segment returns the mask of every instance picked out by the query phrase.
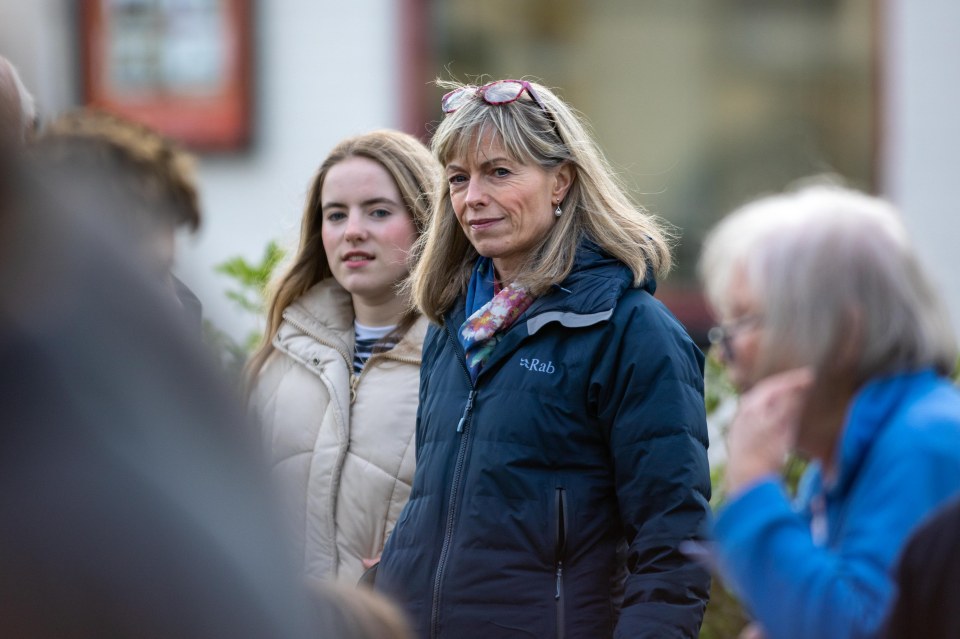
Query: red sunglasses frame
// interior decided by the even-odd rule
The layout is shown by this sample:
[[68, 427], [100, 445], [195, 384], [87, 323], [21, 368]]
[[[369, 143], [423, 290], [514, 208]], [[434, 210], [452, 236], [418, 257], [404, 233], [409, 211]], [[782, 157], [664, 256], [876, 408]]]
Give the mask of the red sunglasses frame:
[[[441, 99], [441, 108], [445, 114], [451, 113], [455, 111], [460, 107], [459, 101], [456, 106], [449, 108], [446, 105], [452, 97], [462, 93], [471, 92], [488, 104], [494, 106], [499, 106], [517, 101], [525, 91], [529, 94], [532, 100], [547, 114], [552, 116], [537, 95], [532, 85], [527, 80], [505, 79], [494, 81], [478, 87], [467, 86], [456, 89], [445, 94]], [[495, 86], [507, 83], [519, 84], [521, 88], [513, 98], [505, 100], [491, 100], [486, 97], [486, 94], [489, 89]]]

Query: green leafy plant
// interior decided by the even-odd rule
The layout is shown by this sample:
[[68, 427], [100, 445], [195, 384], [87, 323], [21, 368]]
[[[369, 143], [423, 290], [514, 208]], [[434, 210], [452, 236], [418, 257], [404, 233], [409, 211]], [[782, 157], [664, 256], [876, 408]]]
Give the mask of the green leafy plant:
[[[255, 315], [261, 325], [266, 309], [266, 290], [275, 270], [285, 256], [285, 251], [274, 241], [270, 241], [265, 248], [262, 258], [257, 262], [250, 262], [239, 255], [213, 267], [216, 272], [227, 276], [232, 282], [232, 288], [226, 291], [226, 295], [242, 312]], [[238, 379], [247, 358], [262, 340], [262, 329], [251, 330], [240, 343], [208, 321], [204, 321], [205, 340], [218, 354], [225, 369]]]
[[[723, 582], [719, 576], [715, 575], [711, 590], [711, 598], [707, 608], [700, 634], [701, 639], [726, 639], [737, 636], [750, 620], [734, 593]], [[716, 357], [716, 353], [712, 349], [707, 356], [704, 373], [705, 381], [705, 403], [708, 420], [714, 420], [719, 410], [728, 403], [736, 400], [738, 394], [728, 377], [723, 363]], [[722, 508], [727, 496], [724, 489], [724, 481], [726, 468], [724, 463], [712, 464], [711, 471], [712, 497], [711, 504], [715, 512]], [[789, 492], [795, 493], [797, 485], [807, 466], [807, 461], [791, 454], [783, 470], [784, 482]], [[720, 424], [721, 435], [726, 436], [726, 424]]]
[[[736, 597], [716, 573], [711, 588], [711, 597], [708, 604], [699, 636], [703, 639], [726, 639], [737, 636], [750, 620]], [[727, 376], [725, 368], [712, 349], [707, 354], [704, 373], [705, 381], [705, 403], [708, 420], [715, 421], [719, 409], [736, 399], [737, 393]], [[722, 463], [711, 466], [711, 477], [712, 491], [711, 504], [715, 510], [721, 507], [726, 497], [723, 487], [724, 483], [725, 467]], [[725, 425], [721, 425], [721, 432], [725, 431]]]

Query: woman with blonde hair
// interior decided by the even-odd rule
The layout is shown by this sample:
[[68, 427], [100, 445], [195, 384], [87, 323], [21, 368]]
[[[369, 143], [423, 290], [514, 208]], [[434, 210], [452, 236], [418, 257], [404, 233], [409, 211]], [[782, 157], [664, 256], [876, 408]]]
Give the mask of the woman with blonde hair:
[[709, 482], [702, 380], [702, 355], [670, 313], [653, 296], [656, 278], [671, 266], [667, 238], [654, 218], [628, 200], [580, 119], [549, 89], [527, 81], [503, 80], [480, 86], [454, 85], [441, 104], [446, 114], [431, 143], [445, 172], [412, 281], [413, 297], [425, 315], [436, 323], [426, 337], [421, 378], [416, 475], [412, 495], [384, 552], [376, 584], [404, 604], [420, 637], [529, 637], [696, 636], [708, 594], [709, 574], [678, 551], [683, 541], [698, 538], [708, 517]]
[[281, 484], [281, 497], [293, 520], [295, 537], [307, 575], [356, 583], [369, 562], [378, 556], [409, 494], [414, 468], [414, 437], [420, 357], [427, 321], [414, 311], [400, 288], [409, 274], [412, 245], [425, 227], [437, 175], [436, 164], [425, 147], [411, 136], [396, 131], [377, 131], [341, 141], [321, 165], [310, 189], [301, 229], [300, 248], [290, 268], [280, 279], [270, 301], [265, 339], [249, 364], [250, 403], [260, 417], [272, 467]]

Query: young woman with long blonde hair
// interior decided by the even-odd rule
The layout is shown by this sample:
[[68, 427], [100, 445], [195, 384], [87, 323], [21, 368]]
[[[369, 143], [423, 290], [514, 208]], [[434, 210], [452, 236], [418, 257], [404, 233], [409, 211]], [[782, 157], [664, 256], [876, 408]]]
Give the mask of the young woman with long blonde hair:
[[378, 556], [409, 495], [414, 467], [414, 439], [421, 349], [427, 324], [400, 290], [410, 271], [412, 246], [425, 228], [437, 172], [435, 161], [419, 140], [396, 131], [378, 131], [341, 141], [321, 165], [311, 187], [303, 219], [299, 251], [271, 297], [265, 339], [248, 366], [250, 404], [259, 415], [274, 474], [279, 478], [285, 509], [290, 515], [307, 576], [356, 582], [368, 562]]

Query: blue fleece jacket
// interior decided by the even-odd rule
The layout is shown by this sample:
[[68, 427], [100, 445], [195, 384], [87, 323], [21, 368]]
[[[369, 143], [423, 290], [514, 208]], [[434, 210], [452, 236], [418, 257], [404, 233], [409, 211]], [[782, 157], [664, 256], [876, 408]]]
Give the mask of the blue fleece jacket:
[[877, 637], [895, 592], [891, 569], [908, 534], [929, 513], [960, 490], [960, 393], [949, 381], [928, 370], [877, 379], [866, 385], [856, 396], [847, 417], [840, 444], [837, 481], [827, 486], [816, 463], [804, 475], [795, 505], [791, 506], [781, 484], [773, 479], [757, 483], [727, 505], [715, 522], [715, 534], [723, 573], [765, 629], [768, 639]]

